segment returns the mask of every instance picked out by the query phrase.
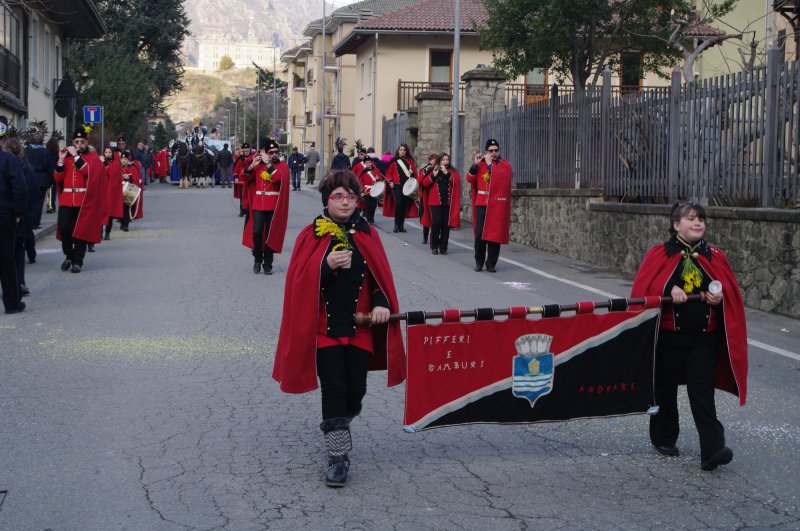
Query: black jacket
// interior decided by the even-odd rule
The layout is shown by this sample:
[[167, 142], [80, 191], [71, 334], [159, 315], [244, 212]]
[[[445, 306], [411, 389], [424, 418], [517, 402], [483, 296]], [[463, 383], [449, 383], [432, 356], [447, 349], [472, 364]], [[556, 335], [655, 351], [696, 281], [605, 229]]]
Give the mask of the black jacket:
[[27, 187], [23, 172], [22, 165], [17, 157], [9, 153], [0, 151], [0, 224], [8, 223], [18, 217], [25, 215], [28, 204], [28, 198]]

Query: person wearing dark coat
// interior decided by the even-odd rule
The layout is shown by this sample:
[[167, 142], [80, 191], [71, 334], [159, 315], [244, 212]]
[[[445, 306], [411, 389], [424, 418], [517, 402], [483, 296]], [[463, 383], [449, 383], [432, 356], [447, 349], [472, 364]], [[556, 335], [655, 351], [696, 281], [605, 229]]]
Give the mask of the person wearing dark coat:
[[30, 294], [25, 281], [25, 261], [26, 253], [30, 258], [31, 252], [35, 258], [34, 220], [36, 216], [38, 207], [40, 215], [42, 205], [39, 201], [39, 191], [38, 178], [28, 160], [26, 150], [18, 138], [12, 138], [6, 141], [5, 148], [8, 152], [16, 156], [21, 163], [26, 186], [26, 207], [17, 224], [15, 243], [15, 261], [18, 296], [23, 297]]
[[10, 314], [24, 311], [25, 303], [21, 301], [17, 279], [15, 253], [15, 237], [18, 223], [26, 212], [28, 199], [26, 182], [21, 164], [17, 157], [9, 153], [0, 151], [0, 284], [5, 313]]
[[[42, 213], [47, 190], [51, 188], [55, 183], [53, 177], [53, 173], [57, 159], [57, 154], [49, 150], [44, 144], [43, 134], [37, 132], [25, 146], [25, 150], [26, 158], [32, 169], [36, 178], [35, 186], [29, 192], [33, 195], [35, 205], [32, 205], [32, 209], [36, 209], [34, 217], [30, 220], [34, 229], [40, 227]], [[28, 253], [29, 260], [32, 264], [35, 260], [35, 252], [32, 256], [29, 248]]]
[[331, 170], [344, 169], [350, 169], [351, 165], [350, 159], [347, 155], [343, 153], [343, 148], [344, 147], [340, 146], [337, 148], [338, 152], [333, 158], [331, 165]]

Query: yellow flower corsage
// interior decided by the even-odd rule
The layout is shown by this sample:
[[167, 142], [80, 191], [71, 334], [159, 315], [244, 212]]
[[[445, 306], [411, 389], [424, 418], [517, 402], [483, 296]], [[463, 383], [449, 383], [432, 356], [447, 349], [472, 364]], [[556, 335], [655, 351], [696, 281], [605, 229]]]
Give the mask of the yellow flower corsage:
[[320, 217], [315, 221], [315, 235], [319, 237], [329, 234], [337, 243], [333, 246], [332, 251], [343, 250], [347, 250], [351, 248], [348, 238], [343, 228], [339, 225], [327, 219]]
[[272, 177], [270, 173], [265, 170], [260, 173], [260, 177], [265, 181], [272, 182]]
[[484, 173], [482, 177], [484, 181], [484, 182], [488, 183], [490, 181], [491, 177], [489, 173]]
[[87, 124], [83, 124], [83, 129], [86, 134], [90, 133], [92, 130], [92, 128]]
[[696, 288], [700, 288], [702, 281], [702, 273], [690, 258], [687, 255], [684, 259], [681, 277], [684, 283], [683, 287], [683, 291], [690, 295]]

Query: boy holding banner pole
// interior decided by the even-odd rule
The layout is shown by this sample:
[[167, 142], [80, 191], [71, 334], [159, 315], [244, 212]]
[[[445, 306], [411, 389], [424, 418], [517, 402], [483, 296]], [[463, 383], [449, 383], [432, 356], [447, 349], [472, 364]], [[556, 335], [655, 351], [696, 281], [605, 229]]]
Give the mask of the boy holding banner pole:
[[[679, 418], [677, 406], [677, 389], [679, 384], [685, 383], [693, 417], [700, 441], [702, 470], [709, 471], [731, 462], [733, 451], [725, 445], [724, 428], [717, 418], [714, 395], [715, 387], [739, 396], [741, 406], [746, 400], [747, 355], [746, 330], [743, 301], [735, 275], [724, 253], [704, 240], [706, 215], [703, 207], [695, 203], [682, 201], [673, 205], [670, 215], [670, 240], [652, 247], [646, 255], [634, 281], [631, 297], [661, 295], [672, 297], [672, 302], [663, 304], [655, 365], [655, 394], [659, 412], [650, 418], [650, 436], [652, 444], [659, 453], [669, 456], [680, 455], [676, 443], [679, 432]], [[703, 301], [689, 297], [694, 294], [703, 294]]]
[[[341, 487], [345, 485], [350, 465], [349, 453], [352, 448], [350, 423], [361, 411], [368, 371], [388, 369], [388, 386], [394, 386], [405, 380], [405, 353], [398, 321], [388, 322], [390, 313], [398, 311], [398, 302], [390, 267], [377, 231], [362, 217], [355, 205], [361, 191], [359, 181], [350, 170], [333, 170], [321, 181], [320, 188], [324, 212], [301, 231], [296, 241], [287, 273], [282, 321], [272, 376], [286, 393], [304, 393], [320, 387], [322, 402], [322, 429], [328, 453], [328, 469], [325, 476], [326, 486]], [[357, 326], [354, 316], [357, 312], [370, 314], [371, 322], [369, 326]]]

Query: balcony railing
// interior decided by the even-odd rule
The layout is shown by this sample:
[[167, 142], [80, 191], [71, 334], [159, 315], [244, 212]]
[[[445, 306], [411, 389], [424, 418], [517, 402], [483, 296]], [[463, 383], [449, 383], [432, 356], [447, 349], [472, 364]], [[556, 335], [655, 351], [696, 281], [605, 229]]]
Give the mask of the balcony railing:
[[[415, 98], [420, 92], [432, 90], [444, 90], [452, 93], [452, 83], [427, 82], [407, 81], [398, 80], [397, 103], [397, 112], [406, 112], [409, 108], [418, 106]], [[460, 82], [459, 89], [459, 110], [463, 112], [464, 106], [464, 98], [466, 85]]]
[[8, 91], [17, 97], [20, 97], [21, 91], [21, 68], [19, 59], [3, 46], [0, 46], [0, 87]]

